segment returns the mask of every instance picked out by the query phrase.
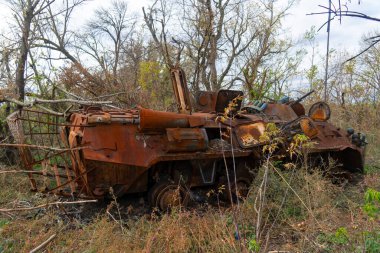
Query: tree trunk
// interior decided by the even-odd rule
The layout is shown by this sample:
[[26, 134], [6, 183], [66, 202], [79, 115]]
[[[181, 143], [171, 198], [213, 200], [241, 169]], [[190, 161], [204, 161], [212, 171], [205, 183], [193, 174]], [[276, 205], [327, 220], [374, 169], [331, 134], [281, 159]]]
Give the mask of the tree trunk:
[[19, 98], [17, 98], [21, 101], [25, 100], [24, 99], [25, 93], [25, 70], [27, 62], [28, 53], [30, 49], [29, 44], [29, 40], [31, 25], [33, 17], [33, 7], [32, 5], [28, 0], [27, 5], [24, 14], [24, 16], [22, 28], [22, 35], [20, 49], [20, 53], [18, 57], [17, 62], [16, 76], [15, 83], [18, 89]]

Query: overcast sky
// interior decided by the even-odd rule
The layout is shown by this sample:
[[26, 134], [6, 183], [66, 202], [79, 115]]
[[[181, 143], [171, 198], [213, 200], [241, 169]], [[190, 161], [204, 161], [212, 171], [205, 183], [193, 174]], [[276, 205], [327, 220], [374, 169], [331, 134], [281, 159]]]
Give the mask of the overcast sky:
[[[330, 43], [332, 48], [339, 48], [343, 47], [347, 49], [351, 52], [358, 51], [360, 46], [359, 42], [363, 34], [374, 31], [380, 26], [380, 22], [369, 21], [356, 18], [349, 18], [347, 17], [342, 19], [342, 25], [337, 20], [332, 23], [331, 34], [331, 41]], [[292, 37], [295, 39], [302, 37], [306, 30], [309, 30], [313, 25], [319, 28], [327, 19], [327, 15], [319, 15], [307, 16], [308, 13], [323, 11], [317, 4], [328, 5], [328, 0], [300, 0], [291, 10], [284, 23]], [[106, 6], [111, 1], [101, 0], [91, 0], [77, 10], [74, 16], [74, 22], [79, 26], [85, 23], [88, 18], [92, 16], [93, 11], [100, 6]], [[352, 0], [349, 4], [350, 9], [365, 13], [368, 15], [380, 18], [380, 0], [360, 0], [360, 4], [358, 4], [359, 0]], [[0, 24], [0, 31], [4, 32], [11, 17], [11, 13], [6, 3], [6, 0], [0, 0], [0, 17], [2, 21]], [[130, 10], [141, 15], [141, 8], [150, 4], [152, 0], [128, 0], [128, 5]], [[325, 46], [326, 38], [326, 28], [322, 28], [317, 37], [321, 52]], [[288, 0], [278, 0], [279, 4], [286, 2]], [[348, 0], [341, 0], [342, 4]]]
[[[378, 30], [380, 26], [380, 22], [376, 22], [357, 18], [343, 17], [341, 24], [338, 20], [334, 20], [331, 25], [330, 44], [332, 48], [338, 48], [343, 47], [352, 52], [354, 50], [359, 50], [361, 37], [365, 34]], [[309, 13], [320, 12], [324, 10], [317, 5], [321, 5], [328, 6], [328, 0], [301, 0], [300, 3], [291, 9], [291, 14], [287, 19], [287, 23], [290, 27], [292, 33], [294, 37], [300, 36], [313, 25], [318, 29], [327, 19], [327, 15], [305, 15]], [[360, 0], [360, 4], [358, 4], [358, 0], [351, 0], [348, 6], [352, 10], [358, 11], [374, 17], [380, 18], [380, 0]], [[325, 45], [327, 33], [324, 26], [319, 32], [317, 38], [320, 44]], [[345, 0], [341, 0], [341, 3], [345, 3]]]

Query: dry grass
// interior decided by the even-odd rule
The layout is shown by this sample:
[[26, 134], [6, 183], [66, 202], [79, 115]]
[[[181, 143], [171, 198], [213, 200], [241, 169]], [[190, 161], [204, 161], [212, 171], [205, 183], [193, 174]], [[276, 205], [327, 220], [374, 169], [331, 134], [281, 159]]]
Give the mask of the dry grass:
[[[278, 250], [297, 252], [376, 252], [380, 247], [380, 235], [379, 220], [370, 218], [363, 210], [364, 194], [367, 188], [380, 189], [380, 172], [377, 168], [380, 160], [379, 130], [376, 128], [377, 114], [373, 114], [374, 118], [367, 118], [365, 122], [360, 120], [359, 115], [354, 114], [355, 108], [350, 108], [352, 115], [348, 120], [343, 109], [333, 108], [334, 113], [333, 118], [342, 127], [352, 126], [366, 132], [369, 140], [367, 173], [362, 181], [356, 185], [334, 185], [317, 170], [312, 173], [307, 172], [305, 168], [287, 169], [280, 170], [269, 167], [264, 207], [262, 211], [261, 236], [257, 239], [257, 219], [258, 191], [262, 182], [265, 168], [261, 169], [253, 185], [247, 200], [237, 208], [219, 208], [215, 206], [206, 206], [199, 210], [175, 210], [171, 213], [158, 216], [154, 214], [136, 216], [132, 214], [124, 216], [122, 222], [113, 220], [103, 208], [86, 215], [86, 210], [93, 209], [95, 205], [84, 205], [76, 210], [81, 214], [66, 214], [62, 210], [53, 207], [43, 210], [9, 216], [0, 214], [0, 252], [26, 252], [34, 248], [54, 234], [58, 235], [46, 248], [47, 252], [240, 252]], [[21, 175], [0, 175], [0, 203], [2, 208], [25, 200], [33, 206], [47, 200], [41, 196], [28, 192], [29, 184], [27, 178]], [[113, 206], [114, 217], [118, 219], [117, 212]], [[236, 232], [235, 221], [238, 225], [239, 238]]]
[[[283, 179], [273, 170], [269, 173], [266, 205], [263, 211], [262, 237], [255, 238], [257, 214], [255, 210], [256, 195], [260, 181], [260, 175], [256, 180], [246, 201], [240, 205], [236, 219], [239, 226], [240, 240], [236, 236], [232, 209], [220, 209], [216, 207], [204, 207], [202, 212], [198, 210], [176, 211], [159, 217], [154, 215], [146, 215], [123, 220], [122, 230], [119, 223], [110, 218], [103, 210], [92, 216], [90, 222], [85, 222], [80, 218], [71, 215], [67, 216], [59, 209], [51, 208], [42, 212], [35, 211], [11, 217], [1, 217], [1, 249], [5, 252], [26, 252], [37, 246], [53, 234], [58, 234], [57, 238], [46, 247], [51, 252], [240, 252], [247, 252], [255, 247], [249, 244], [256, 243], [263, 250], [288, 250], [294, 252], [323, 252], [338, 249], [346, 249], [347, 253], [353, 248], [363, 247], [363, 233], [374, 233], [379, 230], [376, 222], [367, 217], [362, 211], [364, 188], [369, 187], [380, 189], [379, 174], [366, 175], [362, 183], [355, 186], [350, 185], [345, 187], [334, 185], [327, 179], [317, 172], [310, 174], [301, 169], [296, 171], [281, 171]], [[347, 245], [334, 244], [334, 236], [337, 230], [342, 227], [346, 229], [350, 239]], [[292, 185], [291, 191], [285, 181]], [[93, 208], [87, 204], [84, 208]]]

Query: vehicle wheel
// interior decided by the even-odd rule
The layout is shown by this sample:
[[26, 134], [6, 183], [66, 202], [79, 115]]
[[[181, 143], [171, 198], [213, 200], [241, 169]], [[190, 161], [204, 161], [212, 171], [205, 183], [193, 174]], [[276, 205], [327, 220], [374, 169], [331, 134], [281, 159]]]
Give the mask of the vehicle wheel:
[[151, 187], [151, 188], [148, 193], [148, 203], [149, 203], [151, 207], [157, 207], [156, 204], [157, 197], [158, 195], [167, 184], [169, 182], [165, 181], [160, 181], [156, 183]]
[[185, 188], [181, 185], [173, 183], [169, 181], [162, 181], [157, 183], [153, 186], [149, 192], [148, 197], [149, 202], [152, 207], [157, 207], [159, 210], [164, 211], [170, 210], [171, 208], [183, 206], [187, 206], [189, 199], [189, 194]]

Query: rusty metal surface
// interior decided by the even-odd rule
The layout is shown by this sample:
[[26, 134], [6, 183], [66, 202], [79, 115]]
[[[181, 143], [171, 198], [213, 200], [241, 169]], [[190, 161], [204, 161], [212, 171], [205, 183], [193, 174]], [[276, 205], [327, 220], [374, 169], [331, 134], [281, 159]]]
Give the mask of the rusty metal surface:
[[[324, 103], [316, 104], [307, 116], [300, 101], [280, 102], [261, 102], [259, 107], [254, 105], [245, 107], [239, 112], [241, 100], [237, 103], [234, 115], [225, 115], [224, 110], [235, 97], [242, 95], [241, 91], [203, 92], [194, 108], [189, 105], [188, 92], [183, 87], [184, 77], [182, 72], [172, 72], [172, 78], [177, 79], [176, 87], [180, 113], [157, 111], [140, 107], [127, 110], [104, 110], [97, 106], [88, 106], [78, 111], [73, 112], [66, 119], [32, 110], [24, 110], [8, 120], [17, 143], [56, 147], [56, 150], [31, 149], [20, 145], [19, 150], [25, 170], [42, 173], [28, 173], [32, 189], [59, 194], [101, 198], [107, 196], [111, 186], [117, 196], [129, 193], [148, 192], [148, 198], [153, 198], [152, 203], [160, 203], [163, 207], [177, 203], [169, 198], [173, 195], [173, 181], [185, 189], [207, 186], [218, 186], [226, 183], [227, 171], [234, 167], [235, 162], [239, 165], [236, 172], [239, 176], [238, 188], [244, 189], [251, 179], [248, 172], [257, 168], [262, 158], [262, 148], [265, 143], [260, 140], [268, 123], [273, 123], [281, 130], [284, 138], [283, 155], [287, 146], [295, 134], [305, 134], [315, 145], [308, 150], [311, 155], [331, 155], [351, 171], [362, 171], [364, 166], [365, 138], [359, 134], [354, 134], [336, 127], [328, 121], [329, 110]], [[196, 107], [199, 111], [191, 112]]]
[[167, 151], [170, 152], [184, 152], [205, 151], [208, 147], [208, 138], [206, 132], [204, 128], [166, 128], [166, 132], [168, 140]]
[[199, 112], [203, 112], [207, 113], [215, 111], [215, 105], [217, 97], [217, 93], [216, 92], [206, 91], [202, 91], [198, 93], [196, 97], [195, 110], [196, 108]]
[[260, 136], [264, 133], [265, 129], [265, 126], [264, 122], [255, 122], [255, 123], [244, 125], [239, 125], [235, 130], [236, 135], [239, 143], [242, 148], [248, 148], [252, 147], [256, 145], [260, 145], [261, 144], [260, 140]]
[[288, 122], [294, 120], [296, 120], [298, 117], [296, 113], [294, 111], [289, 105], [283, 104], [272, 103], [268, 103], [268, 104], [267, 108], [263, 111], [265, 114], [275, 116], [279, 118], [280, 120]]
[[310, 109], [308, 114], [313, 120], [318, 121], [325, 121], [329, 119], [331, 114], [329, 106], [324, 102], [319, 102], [312, 105], [312, 107]]
[[192, 110], [192, 105], [191, 105], [189, 93], [187, 85], [186, 76], [184, 72], [181, 68], [172, 68], [170, 71], [171, 77], [171, 81], [176, 101], [177, 101], [178, 111], [180, 113], [187, 114], [191, 114]]
[[[243, 96], [243, 92], [242, 91], [230, 90], [219, 90], [219, 93], [218, 91], [217, 96], [215, 104], [215, 108], [214, 110], [218, 113], [223, 113], [224, 111], [228, 106], [230, 102], [234, 99], [238, 97], [242, 97]], [[237, 102], [237, 104], [236, 108], [239, 110], [241, 106], [242, 101], [240, 98]]]
[[[80, 191], [83, 184], [82, 180], [77, 171], [73, 170], [72, 161], [70, 151], [65, 148], [67, 147], [61, 138], [61, 131], [62, 127], [67, 125], [62, 117], [35, 110], [24, 110], [15, 112], [7, 118], [8, 125], [15, 139], [16, 145], [19, 144], [19, 151], [21, 160], [25, 170], [29, 170], [34, 173], [28, 173], [31, 184], [31, 189], [35, 191], [50, 192], [57, 194], [68, 196], [79, 195], [88, 196], [88, 192]], [[34, 144], [30, 146], [22, 146], [22, 144]], [[50, 147], [49, 149], [38, 147]]]
[[184, 114], [180, 114], [171, 112], [164, 112], [158, 111], [142, 108], [140, 108], [140, 120], [139, 129], [142, 131], [157, 131], [164, 130], [167, 128], [171, 128], [178, 127], [182, 128], [193, 127], [201, 126], [205, 124], [205, 120], [204, 117]]

